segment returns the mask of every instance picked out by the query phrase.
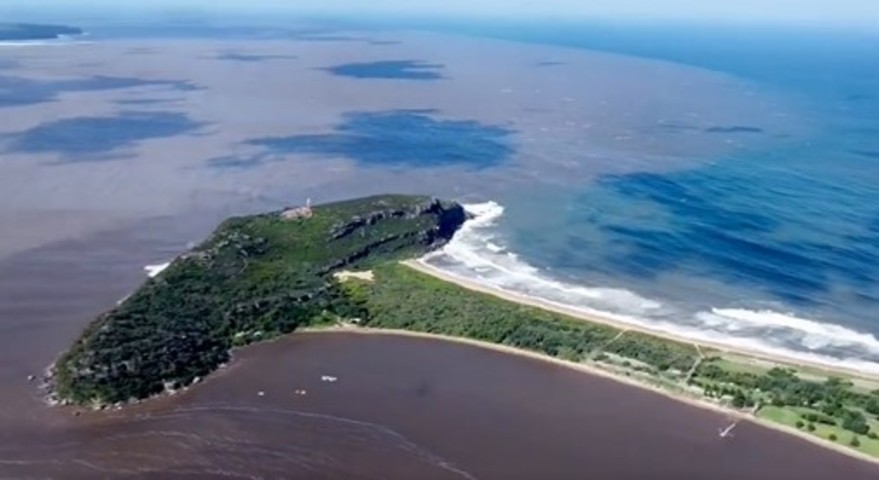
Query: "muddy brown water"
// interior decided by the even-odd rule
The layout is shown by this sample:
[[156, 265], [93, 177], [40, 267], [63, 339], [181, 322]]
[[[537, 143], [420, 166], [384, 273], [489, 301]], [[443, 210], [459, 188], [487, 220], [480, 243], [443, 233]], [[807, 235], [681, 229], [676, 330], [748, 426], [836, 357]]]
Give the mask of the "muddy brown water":
[[[300, 334], [240, 351], [230, 366], [189, 391], [116, 412], [80, 413], [45, 406], [37, 382], [28, 382], [28, 375], [39, 375], [99, 311], [110, 307], [143, 280], [142, 265], [168, 258], [208, 231], [214, 220], [160, 219], [145, 225], [38, 249], [0, 262], [0, 478], [160, 478], [447, 479], [466, 478], [495, 479], [878, 479], [878, 467], [753, 424], [741, 423], [732, 439], [720, 439], [716, 432], [729, 421], [721, 414], [700, 410], [645, 391], [534, 360], [468, 346], [424, 339], [346, 334]], [[322, 375], [336, 376], [337, 382], [322, 382]]]

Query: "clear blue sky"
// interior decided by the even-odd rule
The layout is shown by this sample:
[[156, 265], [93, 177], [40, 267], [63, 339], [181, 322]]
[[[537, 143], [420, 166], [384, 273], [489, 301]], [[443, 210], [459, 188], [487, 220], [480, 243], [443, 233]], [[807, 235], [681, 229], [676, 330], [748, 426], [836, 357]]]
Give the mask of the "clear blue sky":
[[203, 9], [209, 12], [224, 10], [245, 10], [253, 12], [260, 10], [279, 9], [309, 13], [319, 13], [428, 15], [531, 18], [539, 17], [620, 19], [643, 20], [682, 20], [766, 23], [875, 26], [879, 27], [879, 0], [0, 0], [0, 13], [25, 6], [29, 9], [44, 9], [52, 6], [74, 8], [81, 11], [100, 7], [110, 11], [147, 6], [151, 9]]

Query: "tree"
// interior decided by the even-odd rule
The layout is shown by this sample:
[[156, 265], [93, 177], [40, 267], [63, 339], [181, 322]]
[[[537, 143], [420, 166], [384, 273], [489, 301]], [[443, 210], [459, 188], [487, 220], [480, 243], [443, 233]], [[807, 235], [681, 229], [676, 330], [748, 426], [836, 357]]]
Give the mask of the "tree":
[[853, 447], [856, 448], [860, 447], [861, 444], [860, 441], [857, 436], [853, 436], [849, 444]]
[[732, 406], [735, 408], [743, 408], [749, 403], [748, 399], [741, 390], [737, 390], [734, 395], [732, 401]]
[[564, 360], [574, 362], [578, 362], [582, 359], [580, 353], [573, 348], [566, 346], [564, 346], [558, 349], [557, 357]]
[[804, 426], [804, 422], [799, 420], [795, 423], [797, 429], [802, 429]]
[[829, 377], [825, 382], [825, 386], [831, 389], [843, 390], [851, 387], [854, 384], [849, 380], [837, 377]]
[[833, 442], [837, 441], [838, 438], [837, 435], [831, 433], [828, 437], [830, 441], [834, 441]]
[[813, 423], [809, 423], [807, 426], [807, 430], [810, 432], [814, 432], [816, 429], [815, 424]]
[[835, 417], [840, 415], [842, 409], [842, 405], [838, 402], [829, 402], [821, 407], [821, 412], [828, 416]]
[[870, 429], [869, 425], [867, 424], [865, 416], [861, 412], [848, 410], [844, 410], [843, 413], [842, 427], [847, 430], [863, 435], [868, 433]]

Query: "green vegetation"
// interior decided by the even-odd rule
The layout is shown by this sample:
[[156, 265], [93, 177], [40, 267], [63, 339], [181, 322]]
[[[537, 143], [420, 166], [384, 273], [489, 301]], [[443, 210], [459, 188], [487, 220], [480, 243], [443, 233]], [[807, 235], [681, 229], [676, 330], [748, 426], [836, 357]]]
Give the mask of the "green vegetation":
[[[858, 388], [852, 381], [826, 376], [823, 381], [817, 380], [814, 370], [802, 377], [796, 369], [775, 367], [761, 373], [749, 372], [734, 368], [724, 368], [727, 361], [712, 358], [702, 363], [691, 380], [692, 384], [702, 387], [708, 396], [719, 390], [739, 392], [746, 400], [745, 404], [759, 407], [757, 416], [781, 424], [803, 430], [815, 436], [832, 441], [849, 438], [854, 440], [842, 443], [865, 454], [879, 457], [879, 420], [874, 407], [879, 398], [879, 392], [864, 393], [863, 388]], [[858, 384], [862, 385], [868, 381], [859, 379]]]
[[226, 220], [206, 242], [174, 262], [162, 275], [148, 281], [121, 305], [95, 320], [57, 364], [52, 376], [57, 399], [71, 403], [102, 405], [138, 399], [192, 383], [228, 360], [230, 348], [292, 332], [298, 327], [358, 313], [332, 279], [332, 273], [343, 268], [365, 268], [377, 263], [420, 255], [448, 240], [467, 217], [460, 205], [446, 203], [424, 197], [382, 196], [315, 207], [310, 218], [283, 219], [279, 212]]
[[659, 375], [681, 378], [694, 364], [698, 356], [695, 348], [631, 332], [621, 335], [621, 331], [610, 327], [586, 322], [537, 308], [519, 305], [487, 294], [474, 292], [416, 271], [400, 264], [385, 264], [374, 268], [375, 280], [371, 282], [359, 281], [344, 282], [343, 288], [364, 313], [362, 324], [370, 327], [407, 330], [464, 337], [538, 352], [571, 361], [595, 360], [605, 364], [620, 365], [627, 362], [631, 369]]
[[24, 24], [20, 23], [0, 23], [0, 41], [13, 41], [54, 39], [64, 35], [80, 35], [83, 33], [81, 29], [72, 27], [57, 25]]
[[[400, 329], [470, 338], [534, 351], [565, 360], [585, 363], [675, 391], [701, 396], [738, 409], [756, 409], [759, 417], [792, 427], [824, 439], [847, 439], [840, 444], [879, 458], [879, 417], [875, 414], [879, 393], [875, 388], [864, 393], [869, 381], [860, 379], [855, 382], [825, 375], [820, 382], [818, 370], [812, 369], [803, 378], [793, 369], [746, 357], [711, 351], [706, 359], [691, 345], [617, 329], [506, 301], [494, 296], [469, 290], [397, 264], [384, 264], [374, 268], [374, 281], [351, 280], [343, 284], [343, 290], [361, 311], [360, 324], [377, 328]], [[847, 440], [856, 437], [857, 442]]]
[[[462, 337], [533, 351], [564, 360], [583, 363], [681, 394], [756, 413], [759, 417], [879, 458], [879, 382], [863, 378], [843, 379], [814, 368], [791, 368], [762, 359], [699, 348], [694, 345], [578, 319], [466, 289], [405, 266], [397, 260], [418, 256], [450, 239], [467, 217], [460, 206], [423, 197], [381, 196], [321, 206], [300, 218], [284, 219], [280, 212], [226, 220], [207, 241], [177, 260], [162, 275], [148, 281], [120, 306], [96, 319], [54, 368], [54, 393], [60, 400], [73, 403], [103, 405], [137, 399], [193, 383], [229, 359], [229, 349], [284, 334], [303, 326], [344, 323]], [[372, 270], [372, 274], [338, 281], [333, 275], [343, 269]]]

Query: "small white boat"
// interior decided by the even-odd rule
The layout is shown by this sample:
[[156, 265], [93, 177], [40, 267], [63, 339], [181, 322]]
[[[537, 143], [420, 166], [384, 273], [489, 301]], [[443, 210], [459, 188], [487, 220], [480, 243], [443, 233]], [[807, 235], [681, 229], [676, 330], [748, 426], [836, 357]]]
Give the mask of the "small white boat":
[[737, 422], [735, 422], [724, 428], [719, 430], [719, 435], [721, 438], [725, 438], [732, 437], [732, 433], [733, 429], [737, 426]]

